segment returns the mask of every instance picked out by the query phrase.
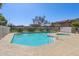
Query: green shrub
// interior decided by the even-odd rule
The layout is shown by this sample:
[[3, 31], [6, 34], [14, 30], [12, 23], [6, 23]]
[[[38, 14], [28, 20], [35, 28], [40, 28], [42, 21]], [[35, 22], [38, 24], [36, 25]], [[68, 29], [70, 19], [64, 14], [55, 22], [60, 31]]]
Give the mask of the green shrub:
[[36, 28], [28, 28], [27, 31], [30, 32], [35, 32]]
[[22, 28], [18, 28], [16, 31], [20, 33], [24, 31], [23, 30]]

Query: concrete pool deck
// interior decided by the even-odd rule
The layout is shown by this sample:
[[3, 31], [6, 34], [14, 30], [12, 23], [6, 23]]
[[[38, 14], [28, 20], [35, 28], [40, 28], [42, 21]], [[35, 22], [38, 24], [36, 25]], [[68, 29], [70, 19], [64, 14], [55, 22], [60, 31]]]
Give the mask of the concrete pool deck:
[[10, 43], [12, 38], [14, 34], [15, 33], [11, 33], [5, 36], [5, 37], [0, 40], [0, 56], [79, 56], [79, 34], [72, 34], [69, 36], [62, 36], [57, 38], [61, 38], [57, 40], [56, 39], [55, 43], [53, 43], [46, 45], [36, 47], [32, 47], [20, 45]]

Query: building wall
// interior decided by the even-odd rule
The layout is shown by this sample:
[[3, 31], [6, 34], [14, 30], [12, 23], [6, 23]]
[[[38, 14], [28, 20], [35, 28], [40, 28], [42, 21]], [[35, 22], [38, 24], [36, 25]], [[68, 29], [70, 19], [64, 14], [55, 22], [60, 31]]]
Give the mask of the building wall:
[[10, 28], [5, 26], [0, 26], [0, 39], [5, 36], [5, 35], [9, 33]]

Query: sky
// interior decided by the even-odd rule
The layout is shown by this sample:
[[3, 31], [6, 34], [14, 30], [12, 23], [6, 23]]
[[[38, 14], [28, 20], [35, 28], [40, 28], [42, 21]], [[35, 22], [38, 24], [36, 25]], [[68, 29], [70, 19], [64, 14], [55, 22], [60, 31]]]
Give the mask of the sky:
[[24, 25], [28, 26], [28, 25], [33, 23], [32, 20], [35, 16], [46, 16], [46, 20], [50, 22], [62, 21], [68, 19], [70, 19], [79, 18], [79, 4], [75, 3], [76, 4], [69, 3], [71, 4], [65, 3], [61, 4], [63, 3], [8, 3], [3, 5], [1, 10], [0, 11], [5, 17], [8, 21], [8, 22], [13, 24], [16, 25]]

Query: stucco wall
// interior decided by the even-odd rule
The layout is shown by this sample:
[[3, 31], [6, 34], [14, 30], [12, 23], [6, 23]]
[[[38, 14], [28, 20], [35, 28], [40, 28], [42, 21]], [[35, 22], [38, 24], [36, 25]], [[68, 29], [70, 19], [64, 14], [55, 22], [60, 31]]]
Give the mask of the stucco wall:
[[0, 26], [0, 39], [4, 36], [9, 33], [9, 30], [10, 28], [6, 26]]

